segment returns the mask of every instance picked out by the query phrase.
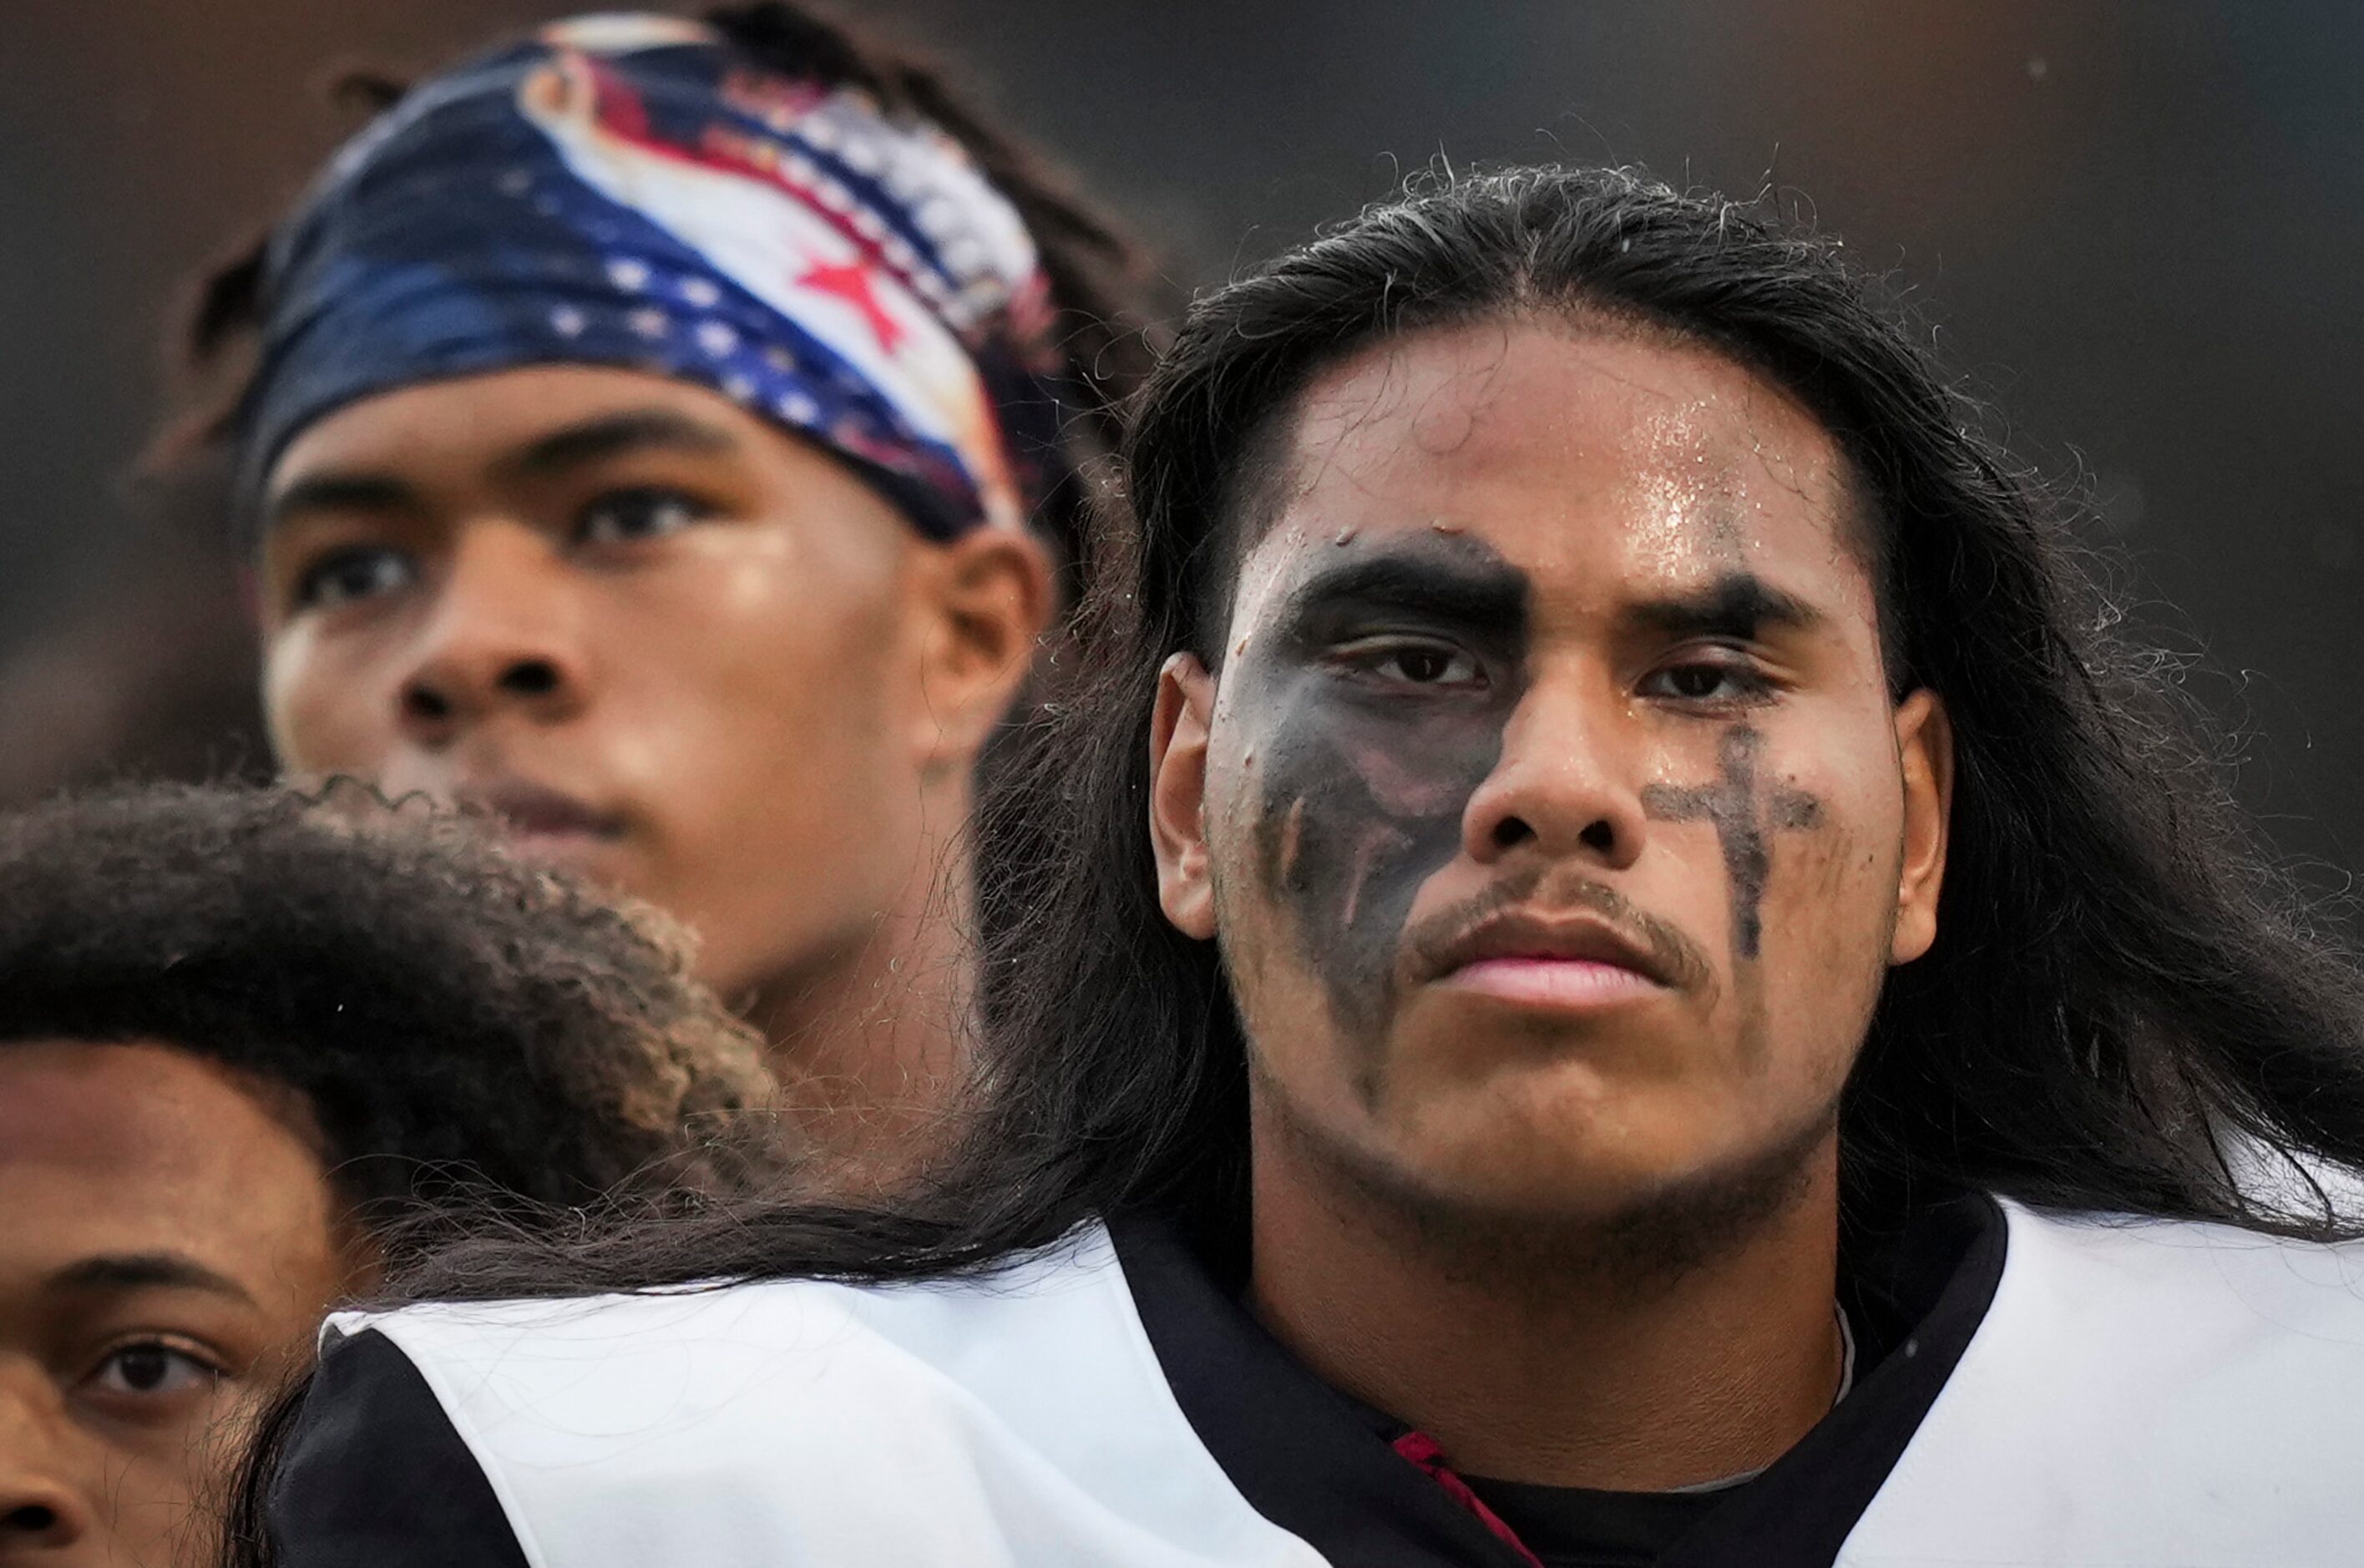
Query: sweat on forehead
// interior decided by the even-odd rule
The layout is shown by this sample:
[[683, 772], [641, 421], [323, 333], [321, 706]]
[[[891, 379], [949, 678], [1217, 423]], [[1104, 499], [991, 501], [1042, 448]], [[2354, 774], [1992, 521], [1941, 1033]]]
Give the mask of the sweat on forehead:
[[1289, 550], [1392, 531], [1465, 532], [1508, 495], [1546, 508], [1572, 505], [1571, 474], [1613, 507], [1640, 557], [1712, 552], [1724, 568], [1740, 566], [1770, 504], [1807, 515], [1876, 583], [1880, 544], [1857, 472], [1820, 420], [1784, 388], [1717, 349], [1662, 326], [1591, 310], [1494, 317], [1393, 335], [1310, 373], [1239, 440], [1217, 521], [1200, 607], [1205, 651], [1214, 655], [1243, 597], [1242, 571], [1285, 521]]

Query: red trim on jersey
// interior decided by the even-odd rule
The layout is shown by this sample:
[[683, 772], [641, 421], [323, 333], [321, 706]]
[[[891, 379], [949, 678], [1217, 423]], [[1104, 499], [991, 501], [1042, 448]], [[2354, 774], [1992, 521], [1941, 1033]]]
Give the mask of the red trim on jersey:
[[1452, 1497], [1532, 1568], [1544, 1568], [1544, 1564], [1510, 1527], [1444, 1462], [1440, 1446], [1423, 1431], [1412, 1430], [1397, 1439], [1391, 1445], [1398, 1453], [1427, 1473]]

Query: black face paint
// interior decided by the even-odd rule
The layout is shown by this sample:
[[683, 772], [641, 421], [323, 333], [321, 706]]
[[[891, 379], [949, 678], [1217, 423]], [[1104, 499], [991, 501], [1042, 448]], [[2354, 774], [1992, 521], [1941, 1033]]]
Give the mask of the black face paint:
[[[1264, 880], [1274, 901], [1292, 911], [1300, 940], [1344, 1033], [1375, 1045], [1392, 1004], [1395, 961], [1406, 919], [1421, 885], [1458, 854], [1465, 806], [1500, 759], [1503, 728], [1518, 704], [1527, 638], [1528, 580], [1481, 541], [1433, 533], [1388, 540], [1358, 555], [1324, 561], [1298, 585], [1233, 673], [1253, 693], [1243, 710], [1260, 715], [1255, 749], [1263, 757], [1258, 838]], [[1485, 680], [1472, 685], [1424, 684], [1341, 652], [1351, 644], [1393, 637], [1475, 660]], [[1363, 1090], [1376, 1093], [1376, 1058]]]
[[1756, 765], [1763, 744], [1762, 733], [1745, 722], [1727, 728], [1718, 747], [1722, 777], [1716, 784], [1685, 788], [1662, 784], [1645, 785], [1641, 797], [1645, 815], [1665, 821], [1709, 820], [1715, 827], [1731, 886], [1733, 944], [1739, 957], [1752, 961], [1758, 956], [1761, 940], [1761, 905], [1770, 863], [1769, 836], [1774, 830], [1812, 828], [1821, 821], [1821, 802], [1814, 796], [1776, 785], [1767, 792], [1759, 789]]

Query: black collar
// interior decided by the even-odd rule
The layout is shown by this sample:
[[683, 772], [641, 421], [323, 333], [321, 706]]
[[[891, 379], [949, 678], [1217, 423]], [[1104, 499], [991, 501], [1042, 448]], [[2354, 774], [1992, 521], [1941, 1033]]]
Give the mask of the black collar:
[[[1175, 1397], [1200, 1440], [1251, 1506], [1336, 1563], [1361, 1568], [1523, 1568], [1524, 1558], [1389, 1443], [1397, 1429], [1304, 1369], [1235, 1299], [1172, 1224], [1148, 1214], [1115, 1218], [1110, 1228], [1139, 1313]], [[1852, 1314], [1888, 1315], [1895, 1329], [1848, 1398], [1763, 1474], [1714, 1508], [1662, 1558], [1656, 1568], [1821, 1568], [1832, 1562], [1934, 1403], [1990, 1305], [2004, 1257], [2004, 1219], [1997, 1204], [1982, 1195], [1961, 1195], [1899, 1208], [1856, 1207], [1843, 1229], [1842, 1255]]]

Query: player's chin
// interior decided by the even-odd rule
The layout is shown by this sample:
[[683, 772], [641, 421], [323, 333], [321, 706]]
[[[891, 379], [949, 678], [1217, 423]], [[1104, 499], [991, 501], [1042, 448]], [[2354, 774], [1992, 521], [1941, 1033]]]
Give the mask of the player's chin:
[[1531, 1229], [1537, 1238], [1557, 1233], [1572, 1237], [1631, 1229], [1645, 1215], [1778, 1209], [1779, 1194], [1795, 1191], [1812, 1167], [1811, 1152], [1784, 1146], [1777, 1162], [1752, 1144], [1674, 1137], [1653, 1138], [1639, 1129], [1629, 1136], [1547, 1138], [1537, 1128], [1532, 1136], [1521, 1134], [1403, 1151], [1419, 1174], [1414, 1184], [1436, 1210], [1458, 1214], [1470, 1225]]
[[1379, 1081], [1381, 1107], [1403, 1124], [1457, 1125], [1465, 1140], [1478, 1147], [1510, 1141], [1549, 1147], [1631, 1139], [1636, 1126], [1683, 1119], [1701, 1097], [1714, 1097], [1712, 1080], [1723, 1068], [1712, 1048], [1713, 1022], [1685, 995], [1662, 988], [1605, 1008], [1536, 1007], [1453, 986], [1431, 985], [1408, 995], [1392, 1023]]
[[1718, 1096], [1678, 1077], [1622, 1072], [1595, 1057], [1571, 1052], [1554, 1058], [1500, 1062], [1483, 1076], [1417, 1084], [1403, 1080], [1380, 1110], [1405, 1162], [1425, 1172], [1425, 1184], [1480, 1207], [1574, 1217], [1621, 1211], [1634, 1197], [1721, 1160], [1731, 1142], [1746, 1140]]

